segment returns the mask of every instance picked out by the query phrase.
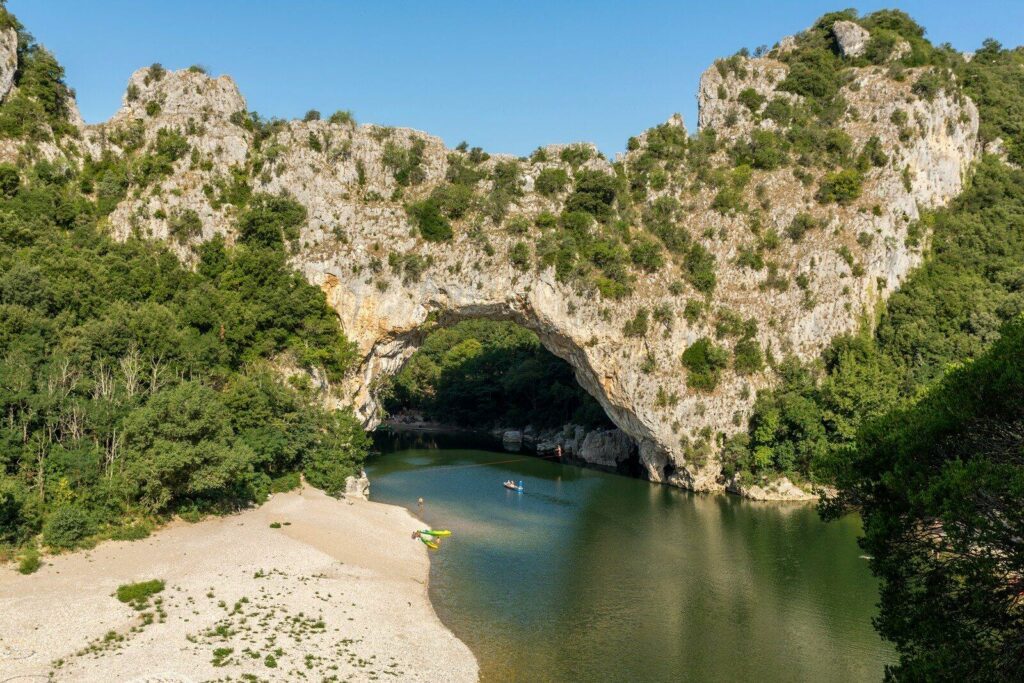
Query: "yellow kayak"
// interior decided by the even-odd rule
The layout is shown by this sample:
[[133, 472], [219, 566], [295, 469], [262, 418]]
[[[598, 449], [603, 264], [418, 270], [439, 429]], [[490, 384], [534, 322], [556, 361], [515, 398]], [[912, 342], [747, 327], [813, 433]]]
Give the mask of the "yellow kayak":
[[445, 537], [450, 536], [452, 532], [449, 530], [421, 530], [419, 533], [422, 535], [427, 535], [437, 537]]

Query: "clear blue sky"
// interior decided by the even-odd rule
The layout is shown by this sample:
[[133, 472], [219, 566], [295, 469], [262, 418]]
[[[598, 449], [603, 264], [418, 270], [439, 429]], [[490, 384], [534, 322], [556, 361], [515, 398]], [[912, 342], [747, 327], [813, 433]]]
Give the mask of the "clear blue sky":
[[[540, 144], [588, 140], [610, 154], [623, 149], [626, 138], [681, 111], [691, 132], [695, 126], [698, 75], [718, 56], [774, 42], [809, 25], [819, 15], [847, 4], [817, 0], [585, 1], [440, 0], [348, 2], [320, 0], [9, 0], [8, 7], [63, 62], [86, 121], [102, 121], [116, 111], [130, 72], [156, 61], [174, 69], [197, 63], [235, 78], [251, 109], [267, 116], [298, 117], [311, 107], [321, 110], [352, 109], [359, 121], [414, 127], [442, 137], [451, 146], [465, 139], [490, 151], [526, 154]], [[856, 3], [862, 13], [885, 6], [903, 8], [925, 26], [933, 42], [950, 42], [960, 50], [975, 49], [986, 36], [1013, 47], [1024, 42], [1024, 0], [926, 0], [875, 2]]]

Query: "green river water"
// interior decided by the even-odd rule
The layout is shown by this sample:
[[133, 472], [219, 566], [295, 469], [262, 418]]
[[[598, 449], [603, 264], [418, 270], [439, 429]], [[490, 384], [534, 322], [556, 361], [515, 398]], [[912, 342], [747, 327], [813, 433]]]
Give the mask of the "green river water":
[[[860, 521], [853, 516], [826, 525], [809, 505], [755, 503], [732, 496], [693, 494], [643, 481], [522, 455], [465, 447], [438, 437], [379, 439], [383, 454], [368, 461], [372, 500], [405, 506], [435, 528], [450, 528], [454, 533], [431, 557], [430, 595], [439, 617], [477, 655], [483, 681], [878, 681], [893, 654], [871, 628], [878, 589], [856, 544]], [[505, 490], [500, 483], [509, 478], [525, 482], [524, 495]]]

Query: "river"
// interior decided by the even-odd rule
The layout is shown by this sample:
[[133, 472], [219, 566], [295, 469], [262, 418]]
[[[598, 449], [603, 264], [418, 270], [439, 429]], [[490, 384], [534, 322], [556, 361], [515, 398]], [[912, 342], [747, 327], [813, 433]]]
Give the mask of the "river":
[[[756, 503], [725, 495], [699, 495], [638, 480], [528, 456], [470, 447], [462, 440], [408, 436], [378, 438], [383, 454], [369, 459], [372, 500], [405, 506], [434, 528], [449, 528], [453, 533], [432, 556], [430, 595], [440, 619], [477, 654], [483, 681], [827, 681], [878, 681], [894, 655], [871, 628], [879, 590], [856, 543], [860, 522], [854, 515], [825, 525], [809, 505]], [[500, 486], [505, 479], [523, 480], [526, 493], [516, 494]]]

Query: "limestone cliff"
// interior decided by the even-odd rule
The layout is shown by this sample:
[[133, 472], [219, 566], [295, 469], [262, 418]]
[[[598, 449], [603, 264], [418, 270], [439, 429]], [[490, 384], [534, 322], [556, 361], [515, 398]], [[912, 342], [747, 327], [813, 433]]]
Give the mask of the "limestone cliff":
[[[948, 87], [925, 99], [911, 89], [921, 70], [908, 69], [899, 81], [879, 66], [852, 67], [839, 92], [846, 106], [833, 123], [857, 153], [873, 145], [884, 158], [864, 170], [859, 196], [841, 204], [816, 201], [814, 192], [830, 169], [813, 163], [749, 169], [743, 183], [735, 182], [733, 206], [722, 206], [719, 195], [732, 176], [734, 146], [757, 132], [781, 128], [765, 111], [775, 99], [797, 107], [802, 97], [779, 89], [789, 70], [782, 47], [760, 58], [736, 56], [709, 69], [700, 80], [699, 131], [717, 133], [704, 167], [668, 162], [652, 150], [684, 125], [678, 115], [653, 133], [639, 135], [613, 164], [588, 146], [552, 146], [524, 159], [446, 148], [441, 139], [413, 130], [355, 124], [344, 117], [253, 126], [244, 100], [230, 77], [212, 78], [199, 70], [170, 72], [149, 68], [133, 73], [120, 111], [107, 123], [82, 128], [82, 140], [59, 151], [72, 159], [125, 153], [154, 144], [162, 128], [178, 130], [188, 141], [189, 153], [153, 185], [134, 187], [108, 218], [113, 234], [167, 239], [185, 261], [195, 261], [193, 246], [217, 234], [235, 240], [231, 187], [242, 178], [252, 192], [286, 193], [306, 207], [309, 218], [289, 251], [295, 267], [323, 289], [362, 357], [357, 369], [335, 393], [339, 402], [352, 404], [369, 428], [380, 420], [374, 392], [380, 378], [397, 371], [418, 345], [421, 324], [477, 316], [512, 319], [535, 331], [547, 348], [571, 364], [581, 385], [597, 398], [615, 424], [636, 442], [649, 479], [705, 492], [726, 487], [715, 451], [723, 436], [742, 430], [758, 390], [773, 385], [771, 370], [741, 374], [729, 368], [710, 392], [689, 388], [680, 353], [703, 336], [731, 349], [739, 340], [725, 330], [729, 320], [755, 320], [753, 337], [772, 359], [816, 357], [834, 336], [854, 330], [921, 260], [920, 246], [907, 233], [924, 209], [939, 206], [958, 193], [976, 150], [978, 118], [974, 104]], [[664, 196], [678, 204], [672, 225], [714, 258], [716, 287], [699, 289], [686, 272], [686, 258], [669, 255], [661, 268], [631, 270], [627, 294], [605, 297], [586, 279], [563, 276], [537, 256], [525, 267], [509, 257], [518, 242], [541, 244], [545, 234], [543, 215], [560, 213], [570, 198], [572, 181], [588, 171], [606, 174], [632, 189], [616, 199], [617, 230], [631, 239], [649, 234], [644, 218]], [[452, 218], [454, 237], [448, 242], [425, 241], [406, 209], [467, 168], [474, 172], [472, 209]], [[186, 209], [200, 217], [201, 229], [183, 239], [170, 237], [171, 222]], [[499, 213], [490, 210], [501, 174], [511, 163], [518, 173]], [[562, 169], [571, 184], [565, 188], [537, 188], [545, 169]], [[752, 268], [743, 255], [756, 242], [770, 264]], [[797, 238], [780, 238], [796, 220], [815, 226]], [[782, 485], [758, 497], [794, 497]], [[416, 167], [412, 180], [398, 172], [403, 159]], [[623, 324], [643, 313], [643, 330]], [[868, 38], [842, 27], [856, 45]], [[664, 312], [646, 324], [649, 311]], [[24, 152], [5, 147], [4, 157]], [[36, 154], [58, 153], [42, 145]]]

